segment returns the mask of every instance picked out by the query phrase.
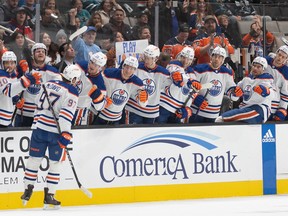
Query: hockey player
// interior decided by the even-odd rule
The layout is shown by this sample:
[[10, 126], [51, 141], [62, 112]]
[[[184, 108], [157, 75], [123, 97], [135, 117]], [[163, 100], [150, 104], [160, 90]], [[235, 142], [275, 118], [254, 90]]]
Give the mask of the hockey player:
[[274, 97], [275, 91], [273, 88], [273, 77], [268, 73], [264, 73], [264, 71], [267, 67], [267, 62], [265, 58], [261, 57], [256, 57], [253, 61], [250, 75], [242, 80], [237, 84], [244, 92], [243, 97], [243, 101], [240, 105], [240, 109], [233, 109], [223, 113], [222, 115], [216, 118], [215, 122], [230, 122], [235, 121], [249, 123], [265, 123], [269, 117], [271, 113], [271, 102]]
[[40, 83], [41, 75], [37, 72], [24, 74], [18, 81], [17, 78], [17, 74], [16, 70], [17, 58], [14, 52], [10, 51], [6, 51], [2, 56], [2, 66], [3, 70], [0, 70], [0, 102], [1, 100], [0, 107], [0, 127], [5, 127], [10, 126], [12, 122], [13, 112], [15, 108], [14, 102], [17, 107], [22, 107], [23, 101], [17, 94], [29, 87], [31, 85]]
[[[189, 118], [192, 114], [192, 110], [189, 105], [192, 103], [192, 96], [194, 100], [194, 98], [191, 94], [198, 92], [201, 88], [201, 83], [197, 81], [193, 69], [189, 66], [192, 64], [194, 57], [194, 51], [191, 47], [186, 47], [179, 53], [178, 60], [171, 61], [167, 68], [172, 75], [172, 78], [176, 76], [180, 76], [180, 82], [175, 82], [165, 88], [165, 91], [161, 92], [160, 115], [158, 119], [158, 123], [180, 123], [180, 119]], [[204, 108], [208, 105], [206, 101], [202, 95], [198, 95], [193, 102], [196, 106]]]
[[107, 94], [112, 100], [112, 104], [108, 107], [102, 110], [94, 121], [95, 124], [119, 124], [119, 120], [121, 119], [123, 110], [130, 96], [135, 98], [135, 102], [141, 106], [145, 107], [147, 103], [148, 98], [148, 94], [143, 84], [142, 80], [135, 75], [134, 74], [138, 66], [138, 61], [134, 56], [129, 56], [124, 60], [122, 69], [120, 68], [109, 68], [104, 70], [103, 76], [104, 82], [107, 90]]
[[[48, 208], [51, 204], [53, 208], [59, 208], [61, 203], [54, 198], [54, 196], [60, 177], [60, 170], [62, 162], [65, 160], [66, 154], [65, 148], [69, 144], [72, 137], [71, 130], [71, 124], [78, 101], [78, 91], [74, 86], [77, 82], [81, 74], [81, 69], [75, 65], [70, 65], [65, 68], [62, 75], [64, 81], [52, 80], [45, 83], [46, 93], [42, 88], [37, 96], [35, 101], [37, 105], [35, 112], [30, 145], [29, 156], [25, 169], [24, 182], [25, 191], [21, 198], [24, 205], [26, 205], [32, 194], [38, 171], [47, 148], [49, 152], [49, 170], [46, 179], [47, 183], [47, 187], [44, 188], [44, 208]], [[55, 113], [55, 117], [52, 112], [48, 101], [47, 94]], [[56, 118], [60, 128], [61, 133], [60, 135], [54, 118]]]
[[[109, 97], [105, 97], [106, 93], [106, 88], [101, 73], [107, 61], [107, 57], [102, 52], [98, 52], [91, 55], [89, 62], [85, 61], [78, 62], [77, 65], [81, 67], [82, 71], [81, 75], [80, 80], [77, 84], [76, 88], [78, 89], [79, 95], [79, 100], [77, 109], [75, 113], [74, 119], [73, 121], [74, 125], [88, 125], [88, 116], [90, 109], [93, 109], [94, 113], [97, 113], [97, 111], [100, 111], [111, 104], [111, 100]], [[94, 94], [90, 96], [89, 92], [93, 85], [94, 85], [93, 89], [95, 90]]]
[[288, 59], [288, 46], [284, 45], [277, 50], [274, 59], [269, 56], [266, 57], [268, 64], [266, 71], [274, 77], [274, 85], [277, 93], [272, 101], [272, 114], [269, 120], [284, 121], [286, 116], [287, 116], [288, 94], [288, 65], [287, 67], [286, 62]]
[[205, 96], [208, 102], [208, 106], [204, 109], [200, 109], [194, 104], [192, 104], [193, 114], [189, 120], [190, 123], [213, 122], [219, 116], [223, 95], [226, 94], [234, 101], [238, 100], [240, 96], [242, 96], [243, 92], [240, 87], [236, 86], [236, 85], [233, 79], [233, 75], [231, 70], [222, 65], [226, 56], [226, 49], [219, 47], [213, 49], [211, 57], [211, 63], [207, 64], [202, 64], [194, 66], [194, 71], [197, 78], [202, 84], [207, 83], [212, 83], [213, 85], [210, 89], [206, 90], [201, 90], [198, 94]]
[[138, 68], [134, 74], [139, 77], [142, 81], [149, 96], [148, 98], [147, 105], [144, 107], [138, 104], [137, 99], [138, 95], [131, 95], [126, 107], [126, 110], [129, 111], [129, 124], [154, 124], [155, 118], [159, 116], [159, 112], [160, 94], [163, 89], [167, 86], [171, 84], [170, 74], [168, 70], [165, 68], [156, 64], [157, 61], [160, 55], [160, 51], [159, 48], [153, 45], [148, 45], [144, 50], [143, 55], [145, 61], [140, 63]]
[[[53, 67], [49, 65], [45, 64], [45, 60], [47, 52], [47, 48], [46, 47], [43, 43], [35, 43], [32, 48], [31, 50], [33, 59], [32, 68], [31, 72], [36, 71], [38, 71], [42, 76], [42, 83], [44, 83], [50, 80], [61, 80], [61, 76], [56, 68]], [[22, 110], [17, 110], [17, 112], [15, 120], [15, 126], [18, 127], [24, 127], [24, 126], [28, 127], [32, 125], [34, 112], [36, 107], [35, 100], [36, 95], [39, 94], [40, 88], [41, 88], [41, 84], [33, 84], [24, 91], [23, 97], [25, 101], [24, 100], [24, 105]]]

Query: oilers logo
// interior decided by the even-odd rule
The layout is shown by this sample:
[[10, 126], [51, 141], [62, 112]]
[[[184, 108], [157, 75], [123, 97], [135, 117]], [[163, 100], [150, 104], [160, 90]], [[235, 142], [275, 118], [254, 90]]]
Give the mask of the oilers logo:
[[79, 96], [82, 91], [83, 89], [83, 84], [82, 80], [79, 80], [75, 86], [75, 87], [77, 90], [77, 91], [79, 94]]
[[185, 96], [189, 94], [190, 90], [189, 88], [188, 88], [184, 85], [181, 89], [183, 95], [185, 95]]
[[222, 84], [219, 80], [215, 80], [215, 79], [210, 82], [214, 85], [210, 88], [209, 94], [214, 97], [217, 96], [221, 93], [222, 89]]
[[128, 94], [125, 90], [121, 89], [118, 89], [114, 91], [111, 96], [113, 103], [114, 104], [119, 106], [126, 102], [128, 99]]
[[243, 98], [244, 101], [248, 101], [251, 97], [252, 94], [251, 93], [252, 88], [251, 85], [249, 85], [245, 86], [246, 87], [242, 90], [244, 91]]
[[146, 79], [143, 80], [144, 87], [145, 85], [145, 90], [147, 91], [149, 95], [151, 95], [155, 92], [156, 88], [156, 84], [155, 84], [154, 80], [148, 78]]
[[41, 84], [33, 84], [31, 85], [27, 88], [27, 90], [28, 92], [33, 95], [37, 95], [39, 92], [41, 88]]

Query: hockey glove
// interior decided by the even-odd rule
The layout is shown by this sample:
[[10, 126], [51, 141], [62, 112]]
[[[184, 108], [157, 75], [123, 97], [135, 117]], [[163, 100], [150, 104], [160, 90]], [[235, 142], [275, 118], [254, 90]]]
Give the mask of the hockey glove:
[[243, 94], [243, 90], [238, 86], [237, 86], [232, 90], [231, 94], [236, 97], [241, 97]]
[[19, 63], [19, 65], [22, 71], [25, 73], [29, 71], [29, 66], [27, 61], [25, 60], [20, 60]]
[[187, 83], [187, 85], [190, 89], [194, 89], [198, 91], [202, 88], [202, 86], [200, 82], [196, 80], [192, 79], [189, 79]]
[[139, 101], [143, 103], [145, 103], [148, 99], [148, 94], [146, 90], [140, 90], [138, 94]]
[[194, 100], [193, 103], [195, 105], [201, 109], [202, 110], [206, 109], [208, 105], [208, 103], [206, 99], [205, 100], [204, 96], [200, 95], [197, 95]]
[[181, 75], [181, 72], [177, 71], [175, 73], [174, 71], [171, 75], [171, 79], [172, 77], [173, 82], [176, 86], [181, 87], [184, 85], [182, 73]]
[[25, 98], [21, 98], [17, 95], [12, 98], [13, 104], [15, 104], [18, 109], [22, 109], [24, 105], [25, 100], [23, 99]]
[[21, 83], [24, 88], [28, 88], [31, 84], [41, 84], [41, 79], [42, 75], [38, 72], [34, 72], [30, 73], [26, 73], [21, 77], [20, 81]]
[[105, 103], [105, 108], [108, 108], [113, 102], [113, 101], [110, 97], [106, 96], [105, 100], [106, 104]]
[[103, 101], [104, 100], [104, 96], [99, 88], [95, 85], [93, 85], [88, 94], [89, 97], [90, 95], [91, 100], [92, 98], [93, 103], [99, 103]]
[[283, 108], [278, 108], [278, 109], [274, 114], [273, 119], [276, 121], [284, 121], [287, 115], [287, 110]]
[[175, 113], [177, 118], [181, 119], [186, 118], [192, 116], [192, 110], [191, 108], [186, 106], [187, 107], [178, 108]]
[[270, 92], [269, 88], [266, 87], [262, 85], [257, 85], [259, 86], [255, 86], [253, 89], [254, 91], [263, 97], [267, 97], [270, 93]]
[[69, 144], [71, 139], [72, 139], [72, 134], [68, 132], [64, 131], [63, 133], [62, 131], [60, 138], [58, 139], [58, 143], [61, 148], [66, 148], [68, 144]]

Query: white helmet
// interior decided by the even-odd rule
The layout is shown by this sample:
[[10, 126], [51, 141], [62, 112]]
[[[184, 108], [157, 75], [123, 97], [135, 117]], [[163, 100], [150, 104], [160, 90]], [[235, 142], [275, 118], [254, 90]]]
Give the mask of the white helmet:
[[156, 46], [152, 45], [148, 45], [144, 50], [144, 55], [148, 57], [153, 57], [153, 58], [161, 56], [160, 55], [160, 49]]
[[17, 62], [17, 58], [14, 52], [12, 51], [7, 51], [3, 53], [2, 58], [2, 63], [5, 61], [13, 61]]
[[189, 47], [184, 47], [180, 53], [180, 56], [185, 57], [192, 60], [194, 59], [194, 49], [193, 49]]
[[276, 52], [276, 54], [279, 50], [283, 51], [287, 56], [288, 54], [288, 46], [287, 45], [284, 45], [280, 46]]
[[138, 68], [138, 64], [139, 66], [137, 58], [133, 57], [134, 56], [130, 56], [128, 57], [124, 60], [123, 66], [124, 65], [128, 65], [135, 68]]
[[217, 46], [217, 47], [213, 49], [211, 56], [212, 56], [216, 54], [222, 56], [223, 56], [224, 60], [226, 57], [226, 50], [224, 48]]
[[76, 82], [78, 82], [80, 78], [81, 74], [81, 70], [79, 66], [75, 65], [69, 65], [68, 67], [67, 65], [63, 71], [62, 75], [63, 77], [71, 82], [72, 82], [74, 78], [76, 78]]
[[47, 53], [47, 48], [45, 44], [41, 43], [36, 43], [32, 46], [31, 51], [33, 55], [34, 53], [34, 51], [38, 49], [44, 49]]
[[267, 68], [268, 64], [266, 59], [262, 57], [259, 56], [257, 57], [253, 60], [252, 64], [257, 63], [263, 66], [263, 70], [265, 70]]
[[102, 67], [106, 64], [107, 60], [107, 56], [101, 52], [99, 52], [92, 54], [90, 57], [90, 61], [94, 62], [93, 63]]

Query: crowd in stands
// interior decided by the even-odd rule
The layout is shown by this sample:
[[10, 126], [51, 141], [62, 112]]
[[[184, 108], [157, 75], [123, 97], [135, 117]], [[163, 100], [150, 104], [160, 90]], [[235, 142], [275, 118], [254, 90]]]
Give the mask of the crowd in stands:
[[[259, 10], [265, 4], [266, 10], [272, 4], [282, 4], [288, 11], [288, 7], [285, 2], [278, 1], [220, 0], [186, 0], [172, 1], [168, 0], [158, 1], [153, 0], [139, 1], [105, 0], [71, 0], [67, 1], [45, 0], [3, 0], [0, 6], [0, 47], [1, 71], [8, 71], [4, 61], [12, 61], [1, 57], [8, 51], [13, 51], [16, 57], [17, 65], [15, 73], [19, 79], [30, 71], [41, 71], [43, 83], [52, 79], [61, 79], [60, 75], [67, 65], [77, 64], [83, 71], [88, 86], [97, 85], [101, 92], [91, 94], [88, 90], [80, 101], [73, 121], [74, 125], [104, 124], [187, 123], [238, 121], [253, 123], [262, 123], [268, 120], [287, 120], [288, 90], [288, 68], [286, 64], [288, 57], [288, 44], [274, 48], [277, 36], [266, 27], [265, 23], [274, 20], [268, 13], [263, 15]], [[0, 120], [0, 125], [29, 126], [33, 125], [33, 114], [37, 106], [28, 94], [36, 94], [42, 86], [30, 86], [13, 101], [17, 111], [14, 118], [13, 111], [9, 111], [9, 120]], [[149, 46], [144, 49], [143, 54], [139, 59], [123, 59], [122, 65], [117, 65], [115, 42], [147, 39]], [[249, 70], [250, 74], [246, 74], [244, 81], [234, 79], [238, 67], [230, 57], [238, 48], [247, 48], [252, 57]], [[34, 42], [36, 38], [36, 2], [40, 2], [40, 41]], [[242, 36], [237, 25], [239, 21], [251, 22], [250, 31]], [[84, 32], [69, 42], [69, 36], [84, 26], [88, 26]], [[159, 28], [155, 30], [155, 16], [159, 18]], [[5, 95], [8, 87], [1, 87], [1, 94]], [[159, 14], [155, 14], [155, 5], [159, 6]], [[230, 109], [239, 111], [226, 114]], [[212, 86], [205, 88], [206, 83], [212, 83]], [[7, 77], [12, 80], [12, 74], [8, 73]], [[4, 105], [0, 106], [0, 110], [6, 110]], [[156, 34], [160, 40], [154, 42]], [[0, 111], [0, 115], [7, 115], [7, 113]], [[123, 91], [115, 94], [121, 87]], [[88, 105], [83, 106], [87, 101], [91, 101]], [[2, 79], [1, 86], [5, 84]]]

